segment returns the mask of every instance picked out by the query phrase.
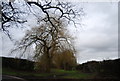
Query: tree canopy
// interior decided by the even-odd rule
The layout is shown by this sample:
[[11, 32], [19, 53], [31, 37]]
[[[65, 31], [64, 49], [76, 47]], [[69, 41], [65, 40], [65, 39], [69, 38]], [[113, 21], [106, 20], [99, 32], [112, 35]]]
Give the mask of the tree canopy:
[[40, 24], [44, 22], [48, 23], [48, 22], [54, 27], [53, 21], [51, 20], [55, 19], [51, 16], [56, 15], [57, 15], [57, 20], [65, 19], [67, 22], [67, 24], [73, 23], [74, 25], [78, 24], [75, 20], [80, 18], [84, 13], [82, 8], [78, 9], [75, 9], [74, 5], [72, 5], [72, 4], [68, 2], [64, 2], [57, 0], [53, 1], [55, 0], [37, 0], [37, 2], [27, 2], [23, 0], [16, 0], [12, 2], [2, 1], [1, 1], [2, 11], [2, 27], [0, 29], [1, 30], [9, 36], [10, 39], [11, 37], [9, 29], [13, 27], [13, 25], [15, 25], [14, 28], [18, 27], [25, 28], [24, 23], [26, 23], [29, 21], [25, 18], [28, 16], [32, 14], [33, 15], [36, 17], [38, 23]]

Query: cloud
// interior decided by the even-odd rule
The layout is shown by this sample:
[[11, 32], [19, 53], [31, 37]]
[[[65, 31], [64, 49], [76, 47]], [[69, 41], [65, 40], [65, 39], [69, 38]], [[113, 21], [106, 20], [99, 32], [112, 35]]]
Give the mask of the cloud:
[[114, 58], [118, 56], [118, 25], [118, 14], [117, 3], [86, 3], [85, 5], [84, 3], [85, 9], [83, 10], [85, 10], [87, 14], [83, 21], [85, 25], [85, 27], [81, 33], [77, 34], [76, 45], [77, 51], [78, 49], [77, 55], [78, 61], [79, 63], [84, 62], [88, 60], [96, 59], [97, 60], [102, 60], [104, 58]]

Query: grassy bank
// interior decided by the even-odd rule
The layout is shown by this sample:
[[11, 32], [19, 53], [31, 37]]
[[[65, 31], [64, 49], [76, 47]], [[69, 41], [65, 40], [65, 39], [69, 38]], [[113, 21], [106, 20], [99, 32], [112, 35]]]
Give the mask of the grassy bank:
[[53, 69], [52, 68], [51, 73], [45, 73], [37, 72], [23, 71], [16, 70], [8, 68], [4, 68], [2, 69], [2, 73], [3, 75], [7, 75], [22, 76], [26, 76], [26, 77], [30, 76], [44, 78], [55, 78], [70, 79], [89, 79], [94, 77], [95, 75], [96, 74], [85, 73], [78, 71], [69, 71], [58, 69]]

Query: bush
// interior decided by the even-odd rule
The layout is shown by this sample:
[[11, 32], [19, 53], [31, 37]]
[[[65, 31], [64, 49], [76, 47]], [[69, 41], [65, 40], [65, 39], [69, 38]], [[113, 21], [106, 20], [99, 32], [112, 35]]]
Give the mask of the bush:
[[31, 71], [34, 70], [34, 62], [23, 59], [11, 58], [2, 57], [2, 66], [5, 67], [19, 70]]

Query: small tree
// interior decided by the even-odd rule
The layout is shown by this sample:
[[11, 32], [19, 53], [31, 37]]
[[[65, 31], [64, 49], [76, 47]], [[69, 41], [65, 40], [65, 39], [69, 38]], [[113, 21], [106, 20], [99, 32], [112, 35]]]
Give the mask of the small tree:
[[61, 52], [60, 52], [54, 56], [53, 61], [54, 66], [61, 69], [70, 70], [74, 69], [74, 68], [76, 65], [77, 64], [75, 55], [73, 54], [75, 54], [75, 50], [71, 49], [65, 49]]

